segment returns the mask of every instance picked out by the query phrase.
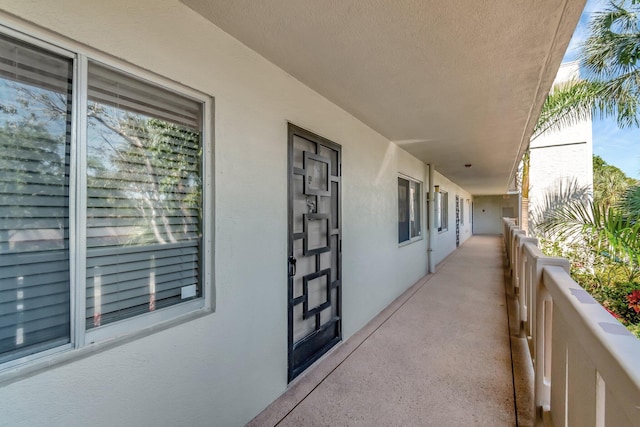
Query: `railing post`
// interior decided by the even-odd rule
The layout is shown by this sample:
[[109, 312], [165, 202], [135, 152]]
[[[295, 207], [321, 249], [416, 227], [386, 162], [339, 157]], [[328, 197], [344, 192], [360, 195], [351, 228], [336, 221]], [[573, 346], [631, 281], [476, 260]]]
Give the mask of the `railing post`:
[[519, 288], [520, 251], [519, 250], [520, 241], [524, 238], [526, 238], [526, 233], [522, 230], [519, 229], [514, 231], [513, 239], [511, 245], [512, 260], [511, 268], [512, 286], [514, 291]]
[[534, 347], [534, 402], [540, 417], [546, 412], [550, 410], [551, 394], [551, 383], [550, 379], [551, 365], [552, 320], [553, 302], [544, 284], [542, 276], [544, 266], [557, 266], [563, 268], [568, 275], [570, 271], [570, 263], [566, 258], [540, 256], [535, 258], [535, 269], [536, 277], [534, 291], [535, 289], [535, 326], [533, 339]]
[[508, 265], [511, 266], [512, 262], [511, 242], [513, 238], [512, 233], [512, 229], [513, 225], [509, 218], [504, 217], [502, 222], [503, 228], [503, 232], [505, 248], [507, 259]]
[[640, 414], [640, 368], [637, 364], [637, 356], [640, 352], [640, 342], [570, 277], [570, 262], [565, 258], [545, 257], [539, 248], [537, 239], [528, 237], [508, 218], [504, 218], [505, 247], [514, 283], [517, 287], [521, 318], [534, 367], [534, 409], [537, 419], [535, 424], [553, 425], [554, 420], [561, 425], [601, 426], [636, 425]]
[[[534, 330], [533, 321], [534, 315], [533, 308], [535, 304], [535, 289], [536, 283], [535, 266], [534, 262], [529, 261], [530, 257], [534, 257], [533, 252], [529, 258], [527, 256], [526, 245], [531, 245], [537, 249], [538, 239], [530, 237], [520, 237], [518, 244], [518, 285], [519, 283], [518, 295], [519, 309], [522, 323], [521, 326], [525, 331], [526, 338], [533, 337]], [[533, 344], [529, 341], [531, 357], [534, 357], [532, 348]]]

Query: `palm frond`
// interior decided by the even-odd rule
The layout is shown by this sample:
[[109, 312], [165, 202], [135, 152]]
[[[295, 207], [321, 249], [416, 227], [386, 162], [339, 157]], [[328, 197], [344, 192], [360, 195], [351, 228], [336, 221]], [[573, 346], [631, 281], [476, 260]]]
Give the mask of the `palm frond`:
[[637, 67], [637, 63], [640, 58], [640, 34], [638, 30], [638, 13], [640, 9], [636, 1], [622, 1], [616, 2], [610, 0], [605, 10], [593, 14], [589, 26], [590, 35], [585, 41], [582, 47], [583, 57], [581, 64], [587, 72], [592, 73], [598, 80], [608, 80], [617, 76], [632, 73]]
[[615, 117], [620, 127], [640, 126], [640, 101], [626, 83], [579, 80], [574, 79], [555, 87], [553, 92], [546, 99], [531, 139], [534, 140], [545, 132], [557, 130], [570, 126], [589, 119], [593, 116], [604, 117]]
[[640, 222], [640, 185], [635, 185], [628, 188], [620, 203], [620, 208], [624, 210], [630, 217], [636, 221]]
[[531, 139], [533, 140], [545, 132], [551, 130], [558, 130], [563, 127], [572, 125], [590, 117], [593, 108], [595, 97], [593, 89], [587, 82], [581, 81], [573, 80], [555, 87], [553, 92], [549, 94], [543, 105], [542, 110]]
[[[592, 85], [590, 92], [591, 96], [583, 101], [592, 103], [592, 113], [601, 117], [615, 117], [620, 127], [640, 126], [640, 71], [639, 67], [640, 55], [640, 2], [636, 0], [624, 0], [618, 1], [610, 0], [606, 8], [602, 11], [593, 14], [589, 24], [589, 36], [581, 46], [580, 64], [584, 79]], [[581, 107], [584, 115], [585, 107]]]
[[574, 201], [566, 204], [554, 210], [538, 224], [539, 230], [548, 235], [564, 240], [568, 239], [575, 242], [582, 240], [587, 240], [595, 245], [597, 251], [608, 254], [612, 259], [635, 265], [640, 265], [640, 222], [631, 220], [623, 211], [612, 207], [607, 208], [600, 204], [589, 201]]
[[550, 188], [546, 190], [541, 200], [536, 203], [536, 208], [531, 214], [529, 219], [531, 228], [534, 233], [538, 232], [539, 225], [543, 223], [548, 218], [552, 217], [557, 210], [564, 206], [575, 202], [579, 203], [584, 201], [585, 202], [591, 198], [591, 190], [589, 186], [580, 184], [576, 178], [564, 178], [556, 181]]

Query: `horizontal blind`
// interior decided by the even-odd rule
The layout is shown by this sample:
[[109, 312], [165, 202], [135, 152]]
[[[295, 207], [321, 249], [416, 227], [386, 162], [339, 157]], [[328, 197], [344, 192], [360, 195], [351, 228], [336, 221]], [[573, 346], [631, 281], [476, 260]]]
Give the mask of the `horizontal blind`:
[[140, 114], [144, 116], [151, 117], [177, 124], [185, 125], [193, 130], [199, 130], [202, 115], [200, 103], [176, 94], [165, 89], [126, 75], [113, 69], [101, 66], [95, 63], [90, 63], [90, 78], [88, 90], [89, 99], [103, 105], [109, 105], [121, 110]]
[[86, 325], [89, 329], [172, 305], [201, 296], [200, 264], [201, 250], [201, 219], [202, 205], [201, 166], [202, 162], [201, 135], [202, 107], [200, 103], [95, 63], [89, 63], [88, 139], [87, 144], [87, 276]]
[[69, 213], [69, 164], [72, 61], [8, 37], [0, 37], [0, 363], [52, 348], [70, 342]]

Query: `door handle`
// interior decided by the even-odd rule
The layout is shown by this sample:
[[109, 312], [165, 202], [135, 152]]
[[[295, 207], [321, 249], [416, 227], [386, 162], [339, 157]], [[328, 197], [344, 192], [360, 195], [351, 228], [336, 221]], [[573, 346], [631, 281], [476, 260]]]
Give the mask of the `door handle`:
[[289, 267], [289, 276], [291, 277], [295, 276], [296, 272], [296, 266], [297, 260], [295, 257], [291, 256], [290, 255], [288, 259]]

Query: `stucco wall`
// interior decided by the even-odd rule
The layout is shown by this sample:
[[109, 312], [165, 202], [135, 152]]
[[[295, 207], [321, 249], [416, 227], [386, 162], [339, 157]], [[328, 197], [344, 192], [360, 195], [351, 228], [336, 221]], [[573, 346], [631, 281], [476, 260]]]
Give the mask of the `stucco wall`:
[[456, 249], [456, 219], [455, 198], [457, 194], [465, 203], [464, 210], [464, 224], [460, 224], [460, 233], [459, 240], [461, 246], [472, 234], [472, 224], [469, 218], [469, 207], [474, 200], [470, 193], [454, 183], [441, 174], [436, 171], [434, 178], [434, 184], [439, 186], [440, 191], [446, 191], [448, 195], [448, 229], [439, 232], [436, 230], [434, 239], [435, 243], [434, 258], [436, 264], [442, 261], [449, 254]]
[[[566, 186], [568, 182], [575, 182], [580, 186], [592, 190], [593, 186], [592, 145], [590, 139], [587, 143], [582, 137], [582, 142], [570, 143], [574, 141], [569, 134], [560, 133], [556, 134], [556, 144], [562, 144], [562, 141], [567, 141], [569, 145], [550, 145], [532, 148], [530, 153], [530, 190], [529, 194], [530, 212], [534, 212], [544, 205], [545, 193], [556, 191], [561, 184]], [[591, 133], [591, 126], [589, 122], [587, 132]]]
[[519, 197], [516, 193], [512, 195], [478, 196], [474, 198], [473, 211], [474, 224], [473, 229], [473, 234], [483, 234], [498, 235], [503, 232], [502, 223], [502, 217], [507, 213], [512, 212], [514, 217], [518, 216], [518, 209]]
[[[427, 272], [426, 238], [400, 248], [397, 242], [397, 177], [399, 172], [426, 183], [428, 167], [175, 0], [111, 1], [60, 0], [56, 1], [1, 0], [0, 8], [67, 37], [68, 46], [73, 47], [76, 41], [182, 83], [215, 97], [215, 270], [216, 312], [151, 335], [144, 336], [0, 387], [0, 425], [22, 426], [151, 425], [228, 426], [243, 425], [287, 388], [287, 121], [291, 122], [343, 145], [343, 332], [346, 339]], [[456, 246], [453, 228], [437, 237], [437, 256], [440, 260]], [[454, 215], [455, 194], [471, 197], [442, 176], [437, 178], [442, 188], [450, 192], [449, 213]], [[37, 30], [5, 14], [2, 20], [51, 41], [60, 40], [43, 30]], [[465, 224], [461, 242], [471, 234], [470, 226]]]

